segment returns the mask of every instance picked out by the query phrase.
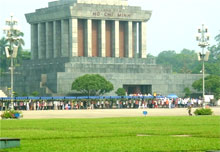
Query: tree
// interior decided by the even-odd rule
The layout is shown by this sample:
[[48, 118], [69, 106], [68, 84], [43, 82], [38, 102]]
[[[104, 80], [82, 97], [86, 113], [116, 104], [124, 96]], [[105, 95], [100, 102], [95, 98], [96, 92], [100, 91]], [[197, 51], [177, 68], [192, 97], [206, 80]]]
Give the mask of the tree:
[[8, 41], [4, 38], [6, 37], [2, 37], [0, 40], [0, 65], [1, 65], [0, 69], [0, 73], [7, 71], [8, 67], [9, 67], [9, 63], [11, 62], [7, 61], [5, 53], [5, 47], [8, 46]]
[[187, 87], [188, 88], [184, 88], [185, 97], [190, 97], [191, 93], [190, 89]]
[[126, 94], [126, 90], [123, 88], [118, 88], [116, 92], [115, 93], [119, 96], [125, 96]]
[[17, 66], [21, 65], [22, 61], [23, 49], [23, 47], [25, 44], [24, 40], [21, 38], [25, 35], [24, 34], [23, 32], [15, 32], [15, 37], [17, 37], [17, 40], [13, 42], [14, 44], [14, 45], [18, 46], [18, 51], [17, 58], [15, 58], [15, 64], [19, 65]]
[[9, 42], [13, 43], [14, 45], [18, 46], [18, 54], [16, 58], [15, 57], [14, 62], [15, 66], [19, 66], [21, 65], [23, 60], [29, 60], [31, 58], [30, 51], [24, 51], [22, 47], [25, 45], [23, 44], [25, 44], [23, 39], [21, 38], [25, 35], [21, 32], [16, 32], [14, 33], [16, 38], [18, 39], [14, 40], [9, 41], [11, 40], [4, 38], [6, 37], [2, 37], [0, 40], [0, 66], [1, 64], [0, 69], [0, 75], [7, 71], [10, 65], [10, 60], [6, 58], [5, 51], [5, 47], [8, 46], [9, 46]]
[[147, 54], [147, 58], [154, 58], [156, 57], [151, 54]]
[[[172, 68], [173, 72], [178, 73], [192, 73], [194, 70], [195, 72], [194, 67], [200, 63], [197, 60], [197, 55], [194, 50], [184, 49], [180, 52], [182, 53], [177, 53], [174, 51], [164, 51], [160, 53], [156, 59], [157, 63], [165, 66], [172, 66]], [[201, 70], [198, 69], [197, 68], [195, 73], [197, 73]]]
[[217, 44], [210, 47], [209, 46], [210, 53], [211, 51], [210, 58], [212, 60], [218, 60], [219, 62], [220, 56], [220, 34], [216, 36], [215, 39], [217, 43]]
[[14, 92], [14, 97], [19, 97], [20, 96], [18, 92]]
[[35, 97], [39, 96], [39, 92], [35, 91], [30, 94]]
[[6, 55], [5, 54], [5, 47], [8, 46], [8, 41], [4, 38], [6, 37], [2, 37], [0, 40], [0, 56]]
[[30, 60], [31, 58], [31, 52], [27, 50], [23, 50], [22, 52], [21, 50], [21, 57], [22, 61], [25, 60]]
[[175, 63], [176, 53], [176, 52], [172, 50], [173, 51], [164, 51], [160, 53], [156, 59], [157, 64], [170, 65], [171, 64], [172, 66], [172, 63]]
[[[178, 65], [180, 70], [178, 70], [178, 73], [192, 73], [193, 71], [193, 67], [194, 67], [199, 64], [198, 60], [197, 59], [197, 54], [194, 50], [184, 49], [183, 49], [180, 54], [177, 54]], [[198, 70], [195, 72], [197, 73], [200, 71]]]
[[104, 77], [99, 75], [100, 74], [87, 74], [85, 75], [80, 77], [75, 80], [72, 84], [72, 90], [75, 90], [81, 92], [81, 93], [89, 96], [102, 95], [111, 91], [114, 89], [113, 84], [105, 79]]
[[[205, 93], [212, 94], [214, 95], [216, 99], [219, 99], [220, 97], [220, 76], [214, 75], [210, 75], [206, 77], [205, 80]], [[195, 81], [192, 85], [193, 88], [199, 91], [202, 91], [202, 79]]]
[[220, 65], [220, 34], [216, 36], [215, 39], [217, 43], [217, 44], [210, 47], [207, 49], [210, 51], [210, 55], [209, 60], [206, 64], [205, 66], [206, 70], [206, 73], [217, 75], [219, 75], [220, 77], [220, 67], [219, 69]]

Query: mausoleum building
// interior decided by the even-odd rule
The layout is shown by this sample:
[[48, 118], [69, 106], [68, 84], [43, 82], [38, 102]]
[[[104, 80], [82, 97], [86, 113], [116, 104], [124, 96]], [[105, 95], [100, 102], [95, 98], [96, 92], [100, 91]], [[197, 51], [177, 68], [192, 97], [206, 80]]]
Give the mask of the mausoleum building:
[[[37, 90], [42, 95], [71, 95], [75, 93], [71, 90], [71, 84], [76, 78], [85, 74], [100, 74], [113, 83], [115, 88], [109, 95], [114, 95], [116, 90], [123, 87], [130, 93], [140, 93], [145, 94], [154, 92], [165, 95], [173, 93], [183, 97], [183, 89], [190, 86], [194, 81], [200, 78], [200, 75], [184, 74], [172, 74], [172, 67], [163, 67], [155, 63], [154, 59], [150, 59], [146, 58], [147, 54], [147, 23], [151, 17], [151, 11], [143, 10], [138, 6], [129, 6], [127, 0], [58, 0], [60, 1], [49, 2], [48, 7], [39, 9], [34, 12], [25, 15], [28, 22], [31, 28], [31, 60], [26, 62], [20, 67], [16, 69], [17, 74], [14, 82], [15, 88], [15, 92], [19, 92], [29, 94]], [[1, 87], [4, 86], [10, 86], [8, 77], [5, 77]]]

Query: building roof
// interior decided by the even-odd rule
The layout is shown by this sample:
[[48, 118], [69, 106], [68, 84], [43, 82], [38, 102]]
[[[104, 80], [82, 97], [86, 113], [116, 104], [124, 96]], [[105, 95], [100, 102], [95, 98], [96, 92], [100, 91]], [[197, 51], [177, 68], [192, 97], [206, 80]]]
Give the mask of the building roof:
[[128, 6], [128, 0], [60, 0], [58, 1], [50, 2], [49, 5], [49, 7], [54, 6], [66, 4], [73, 3], [79, 3], [88, 4], [92, 4], [107, 5], [117, 5], [124, 6]]
[[68, 19], [72, 18], [85, 19], [106, 20], [110, 20], [131, 21], [141, 22], [143, 21], [145, 22], [149, 20], [151, 16], [152, 12], [146, 10], [142, 10], [140, 6], [128, 6], [127, 4], [127, 0], [58, 0], [60, 1], [49, 2], [49, 7], [45, 8], [36, 9], [35, 12], [26, 14], [25, 17], [26, 15], [27, 22], [33, 24], [43, 22], [48, 22], [56, 20]]

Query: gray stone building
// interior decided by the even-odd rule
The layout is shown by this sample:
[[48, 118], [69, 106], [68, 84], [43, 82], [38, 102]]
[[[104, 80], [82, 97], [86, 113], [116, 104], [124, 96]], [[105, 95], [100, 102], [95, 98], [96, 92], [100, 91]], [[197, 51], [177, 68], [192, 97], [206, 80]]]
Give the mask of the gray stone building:
[[[172, 74], [172, 67], [164, 67], [157, 65], [153, 59], [146, 59], [147, 49], [146, 41], [147, 27], [147, 22], [151, 16], [151, 11], [142, 10], [141, 7], [132, 6], [128, 6], [127, 0], [61, 0], [53, 2], [49, 2], [49, 7], [38, 9], [33, 13], [25, 14], [26, 18], [31, 27], [31, 61], [25, 61], [23, 65], [16, 69], [15, 84], [15, 92], [30, 94], [34, 91], [38, 91], [42, 95], [70, 95], [74, 93], [71, 89], [72, 82], [78, 77], [88, 73], [97, 73], [103, 76], [114, 84], [115, 90], [109, 94], [114, 96], [114, 92], [119, 88], [123, 87], [127, 90], [128, 94], [133, 93], [151, 94], [155, 92], [164, 95], [172, 93], [182, 96], [184, 87], [191, 87], [192, 82], [200, 78], [200, 75], [184, 74]], [[1, 84], [3, 86], [10, 86], [9, 82], [9, 77], [5, 77]]]

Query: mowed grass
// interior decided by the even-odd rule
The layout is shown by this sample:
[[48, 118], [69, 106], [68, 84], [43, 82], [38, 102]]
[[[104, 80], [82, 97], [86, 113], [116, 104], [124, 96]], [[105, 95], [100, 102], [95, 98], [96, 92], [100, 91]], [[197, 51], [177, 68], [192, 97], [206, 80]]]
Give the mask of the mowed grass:
[[[1, 137], [15, 137], [21, 139], [21, 147], [19, 148], [0, 150], [2, 152], [56, 152], [85, 152], [83, 151], [92, 152], [126, 152], [167, 151], [197, 151], [220, 150], [220, 116], [195, 116], [193, 117], [146, 117], [124, 118], [85, 119], [61, 119], [27, 120], [1, 120]], [[189, 135], [187, 136], [172, 136], [174, 135]]]

